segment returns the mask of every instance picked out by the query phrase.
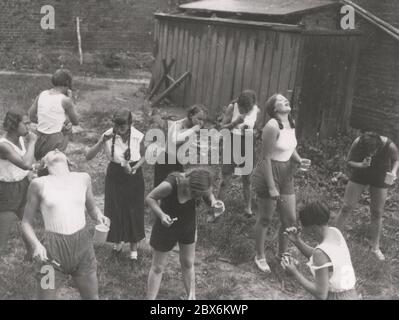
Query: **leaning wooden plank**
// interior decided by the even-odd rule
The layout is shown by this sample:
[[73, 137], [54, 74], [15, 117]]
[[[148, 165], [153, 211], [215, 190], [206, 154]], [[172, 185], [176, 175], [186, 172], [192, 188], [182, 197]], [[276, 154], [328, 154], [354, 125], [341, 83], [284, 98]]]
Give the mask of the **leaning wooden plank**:
[[194, 47], [193, 54], [192, 71], [192, 75], [190, 80], [191, 86], [189, 94], [189, 104], [191, 105], [197, 103], [196, 100], [196, 96], [198, 77], [199, 70], [198, 69], [199, 64], [200, 48], [201, 36], [203, 28], [195, 28], [193, 29], [194, 35]]
[[201, 40], [200, 51], [199, 69], [197, 85], [196, 98], [196, 102], [199, 103], [204, 103], [202, 96], [206, 82], [204, 78], [205, 71], [207, 66], [208, 53], [208, 49], [210, 46], [208, 43], [208, 39], [210, 39], [210, 27], [206, 26], [206, 28], [202, 34]]
[[288, 34], [284, 34], [283, 40], [284, 42], [284, 49], [282, 54], [282, 58], [278, 86], [277, 91], [283, 94], [287, 94], [286, 93], [289, 88], [290, 75], [292, 66], [292, 53], [295, 51], [293, 45], [292, 39], [295, 35], [286, 33]]
[[190, 72], [186, 72], [178, 79], [168, 88], [151, 104], [151, 107], [154, 107], [161, 101], [177, 88], [190, 74]]
[[[195, 40], [194, 36], [195, 32], [195, 28], [193, 25], [189, 25], [188, 28], [189, 33], [188, 36], [189, 37], [188, 42], [188, 50], [187, 65], [187, 69], [193, 76], [193, 71], [194, 49], [194, 42]], [[192, 85], [193, 77], [190, 77], [185, 83], [184, 92], [183, 103], [186, 107], [190, 105], [189, 97]]]
[[273, 56], [274, 48], [276, 45], [277, 32], [266, 31], [267, 36], [265, 50], [264, 55], [264, 61], [262, 69], [261, 87], [259, 101], [263, 104], [269, 97], [272, 93], [269, 90], [269, 86], [271, 79], [271, 73], [273, 61]]
[[273, 49], [275, 49], [273, 53], [273, 61], [272, 65], [271, 76], [269, 85], [269, 89], [268, 91], [272, 94], [277, 93], [279, 81], [282, 65], [281, 63], [284, 50], [284, 34], [282, 33], [278, 33], [277, 36], [277, 46]]
[[251, 88], [258, 94], [258, 99], [259, 97], [262, 74], [262, 69], [264, 57], [264, 53], [266, 45], [266, 38], [265, 34], [266, 34], [264, 30], [258, 30], [257, 33], [257, 44], [255, 50], [255, 54], [254, 67], [253, 76], [251, 82], [252, 83], [248, 86]]

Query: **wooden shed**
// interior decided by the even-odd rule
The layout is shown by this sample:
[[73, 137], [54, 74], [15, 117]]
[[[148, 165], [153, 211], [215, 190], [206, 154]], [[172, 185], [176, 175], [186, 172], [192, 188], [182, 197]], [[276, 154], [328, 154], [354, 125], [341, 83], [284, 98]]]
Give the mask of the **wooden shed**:
[[[302, 1], [284, 0], [219, 0], [215, 1], [199, 1], [180, 6], [181, 12], [174, 14], [156, 13], [154, 63], [152, 83], [158, 83], [163, 74], [164, 63], [168, 64], [172, 59], [176, 61], [169, 75], [176, 79], [187, 71], [191, 74], [170, 96], [173, 102], [184, 107], [200, 102], [208, 107], [210, 116], [214, 117], [234, 98], [243, 90], [252, 89], [257, 92], [259, 104], [262, 109], [267, 98], [277, 92], [288, 95], [291, 99], [295, 108], [299, 134], [306, 138], [312, 138], [319, 135], [330, 136], [347, 129], [351, 107], [353, 82], [357, 56], [357, 33], [315, 28], [308, 29], [300, 23], [302, 18], [314, 12], [326, 10], [337, 10], [337, 2], [332, 0], [306, 0]], [[263, 111], [262, 117], [267, 118]]]

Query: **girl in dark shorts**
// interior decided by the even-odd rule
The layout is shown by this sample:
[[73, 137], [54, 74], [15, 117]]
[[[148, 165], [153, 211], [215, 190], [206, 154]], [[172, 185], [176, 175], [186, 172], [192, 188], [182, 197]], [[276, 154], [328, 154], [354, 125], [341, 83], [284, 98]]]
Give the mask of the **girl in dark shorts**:
[[[26, 116], [14, 111], [8, 111], [5, 117], [3, 126], [6, 131], [6, 135], [0, 139], [0, 251], [6, 243], [16, 214], [21, 221], [26, 201], [26, 196], [29, 184], [28, 176], [29, 170], [32, 170], [34, 160], [34, 146], [36, 142], [36, 135], [28, 131], [30, 122], [28, 116]], [[24, 137], [26, 137], [27, 147], [25, 148]]]
[[270, 118], [263, 129], [261, 159], [256, 168], [253, 174], [253, 183], [257, 194], [258, 210], [257, 221], [255, 227], [255, 249], [256, 251], [255, 262], [258, 268], [263, 272], [271, 272], [266, 260], [264, 249], [264, 245], [267, 228], [271, 221], [272, 216], [276, 210], [280, 213], [281, 225], [279, 232], [279, 253], [278, 258], [281, 259], [282, 255], [286, 250], [289, 243], [282, 233], [287, 228], [294, 225], [296, 221], [296, 215], [295, 208], [296, 202], [294, 188], [293, 177], [296, 163], [302, 164], [303, 160], [296, 151], [297, 142], [295, 132], [295, 126], [290, 114], [291, 110], [290, 103], [285, 97], [280, 94], [275, 94], [266, 101], [266, 111]]
[[123, 242], [130, 242], [130, 260], [137, 260], [138, 256], [138, 243], [145, 238], [144, 221], [144, 181], [141, 167], [145, 160], [144, 134], [132, 126], [132, 115], [130, 111], [126, 109], [121, 109], [116, 112], [113, 117], [114, 127], [106, 131], [95, 145], [87, 152], [86, 159], [91, 160], [99, 152], [103, 149], [110, 162], [107, 169], [105, 184], [105, 204], [104, 213], [111, 221], [111, 225], [107, 241], [114, 243], [114, 249], [117, 253], [122, 251]]
[[347, 160], [348, 166], [352, 169], [349, 182], [346, 187], [344, 199], [344, 204], [340, 211], [337, 220], [337, 227], [343, 231], [346, 219], [356, 206], [362, 193], [367, 185], [369, 186], [370, 194], [371, 228], [371, 250], [381, 262], [386, 259], [380, 249], [380, 236], [382, 225], [382, 218], [387, 195], [387, 191], [388, 185], [384, 182], [388, 172], [395, 179], [399, 168], [399, 152], [397, 147], [389, 138], [381, 136], [372, 132], [366, 132], [355, 140], [352, 145], [348, 154]]
[[170, 123], [168, 130], [168, 138], [166, 150], [160, 153], [154, 167], [154, 188], [158, 186], [168, 175], [169, 173], [176, 172], [183, 172], [183, 166], [177, 157], [178, 148], [185, 142], [186, 138], [198, 133], [201, 128], [203, 127], [206, 115], [205, 109], [203, 105], [194, 105], [187, 111], [187, 117]]
[[294, 259], [288, 255], [284, 257], [281, 262], [282, 267], [291, 275], [310, 293], [318, 299], [325, 300], [356, 300], [360, 298], [355, 289], [356, 281], [355, 273], [352, 264], [349, 250], [346, 242], [341, 232], [336, 228], [327, 226], [330, 216], [330, 212], [327, 206], [320, 202], [313, 202], [306, 205], [299, 213], [299, 219], [302, 225], [304, 232], [316, 239], [319, 244], [314, 248], [308, 245], [301, 239], [299, 230], [295, 227], [291, 227], [285, 230], [285, 235], [301, 252], [305, 257], [309, 259], [308, 265], [315, 281], [310, 281], [303, 276], [296, 267]]
[[[184, 173], [170, 173], [167, 178], [147, 196], [146, 201], [156, 216], [156, 220], [153, 227], [150, 242], [153, 249], [153, 256], [152, 265], [149, 273], [148, 282], [147, 298], [151, 300], [155, 299], [158, 293], [163, 273], [167, 260], [168, 252], [172, 250], [177, 243], [179, 244], [181, 265], [184, 283], [188, 299], [195, 299], [195, 277], [194, 266], [196, 235], [196, 199], [203, 198], [212, 208], [216, 202], [214, 195], [212, 193], [212, 179], [211, 174], [208, 170], [200, 168], [196, 168]], [[159, 206], [158, 201], [162, 201]]]

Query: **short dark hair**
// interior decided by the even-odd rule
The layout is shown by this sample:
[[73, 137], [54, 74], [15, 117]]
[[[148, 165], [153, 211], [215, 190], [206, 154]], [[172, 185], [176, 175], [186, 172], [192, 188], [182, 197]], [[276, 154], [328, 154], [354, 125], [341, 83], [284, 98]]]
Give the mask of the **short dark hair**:
[[58, 87], [60, 86], [70, 88], [71, 90], [72, 86], [72, 75], [70, 71], [66, 69], [60, 69], [56, 70], [52, 77], [51, 81], [53, 85], [53, 86]]
[[244, 90], [240, 95], [237, 100], [237, 104], [242, 107], [249, 111], [253, 106], [256, 102], [256, 95], [255, 91], [251, 90]]
[[327, 225], [330, 217], [330, 211], [328, 207], [324, 202], [318, 201], [313, 201], [315, 202], [310, 202], [305, 205], [299, 212], [299, 217], [301, 224], [305, 227], [316, 225], [318, 226]]
[[200, 104], [195, 104], [188, 109], [187, 113], [187, 117], [190, 121], [192, 118], [192, 117], [201, 112], [205, 113], [206, 115], [206, 109], [204, 105]]
[[3, 127], [5, 131], [10, 132], [17, 130], [19, 124], [22, 120], [24, 115], [23, 114], [22, 112], [14, 110], [9, 110], [11, 111], [7, 111], [3, 123]]

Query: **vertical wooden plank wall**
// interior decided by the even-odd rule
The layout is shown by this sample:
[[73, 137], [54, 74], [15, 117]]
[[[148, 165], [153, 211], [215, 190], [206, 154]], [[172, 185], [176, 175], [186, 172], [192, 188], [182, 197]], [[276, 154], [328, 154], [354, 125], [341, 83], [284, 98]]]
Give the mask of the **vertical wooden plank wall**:
[[300, 33], [266, 28], [247, 26], [243, 23], [239, 25], [207, 23], [203, 21], [197, 21], [165, 19], [157, 19], [156, 38], [158, 49], [153, 71], [153, 82], [157, 82], [162, 73], [162, 58], [166, 59], [168, 64], [173, 58], [177, 61], [170, 74], [176, 79], [188, 70], [192, 75], [186, 81], [171, 94], [172, 101], [183, 107], [187, 107], [195, 103], [201, 103], [207, 106], [210, 115], [213, 119], [221, 110], [225, 106], [245, 89], [252, 89], [257, 92], [259, 105], [263, 106], [267, 98], [275, 92], [280, 92], [285, 94], [288, 89], [294, 89], [298, 60], [298, 56], [301, 39]]

